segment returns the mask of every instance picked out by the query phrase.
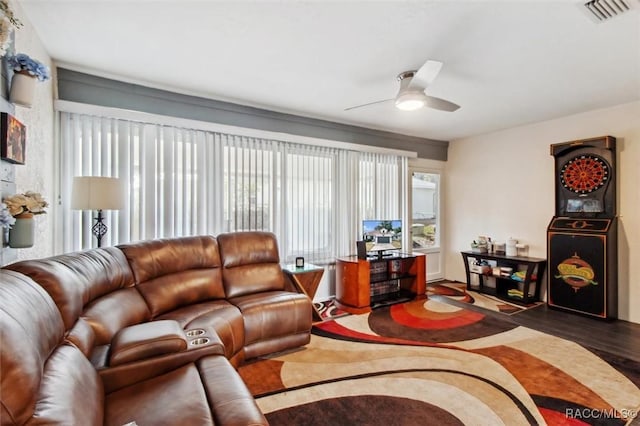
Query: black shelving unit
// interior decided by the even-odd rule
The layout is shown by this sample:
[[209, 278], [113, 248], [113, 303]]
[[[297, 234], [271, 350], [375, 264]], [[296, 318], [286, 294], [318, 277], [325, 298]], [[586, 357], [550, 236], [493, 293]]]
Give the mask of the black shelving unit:
[[[509, 256], [492, 253], [480, 253], [469, 251], [462, 251], [467, 283], [467, 289], [494, 295], [508, 301], [523, 304], [529, 304], [540, 300], [540, 290], [547, 261], [540, 258], [516, 256]], [[522, 281], [514, 279], [510, 276], [494, 275], [491, 268], [487, 271], [474, 271], [471, 265], [477, 261], [486, 261], [497, 267], [509, 267], [514, 272], [525, 271], [525, 275]], [[490, 287], [486, 285], [488, 278], [495, 278], [495, 287]], [[477, 275], [478, 286], [472, 286], [472, 275]], [[531, 284], [536, 287], [531, 291]]]

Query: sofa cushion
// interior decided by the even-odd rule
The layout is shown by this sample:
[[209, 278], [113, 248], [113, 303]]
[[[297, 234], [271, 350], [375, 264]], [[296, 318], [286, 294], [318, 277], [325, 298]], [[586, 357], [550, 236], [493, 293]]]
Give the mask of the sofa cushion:
[[216, 291], [216, 287], [221, 288], [220, 272], [219, 268], [198, 270], [188, 270], [152, 279], [138, 284], [138, 289], [147, 303], [151, 312], [152, 318], [180, 307], [223, 297], [222, 291]]
[[222, 277], [227, 298], [231, 298], [265, 291], [282, 290], [286, 287], [283, 273], [279, 263], [279, 254], [275, 235], [267, 232], [236, 232], [234, 233], [221, 234], [217, 237], [223, 266]]
[[108, 247], [61, 255], [43, 259], [22, 261], [8, 265], [6, 269], [17, 271], [29, 276], [46, 290], [54, 300], [61, 313], [66, 329], [71, 329], [84, 310], [84, 306], [94, 300], [119, 289], [134, 286], [133, 276], [126, 259], [121, 251], [113, 247]]
[[31, 277], [41, 285], [51, 296], [60, 311], [66, 329], [70, 329], [81, 314], [83, 307], [83, 293], [84, 285], [82, 284], [83, 278], [77, 275], [65, 265], [52, 260], [43, 259], [20, 262], [8, 265], [4, 268], [24, 273]]
[[220, 268], [221, 264], [216, 239], [210, 236], [196, 236], [138, 242], [119, 246], [129, 262], [139, 290], [149, 307], [152, 318], [180, 307], [214, 299], [223, 299], [225, 295], [222, 284]]
[[243, 348], [245, 339], [244, 324], [241, 312], [237, 307], [224, 300], [216, 300], [183, 307], [172, 311], [158, 317], [157, 319], [169, 319], [178, 321], [185, 330], [211, 327], [217, 334], [223, 343], [225, 356], [230, 359]]
[[77, 347], [88, 358], [90, 358], [95, 345], [95, 334], [89, 323], [81, 318], [76, 323], [72, 329], [67, 333], [67, 341]]
[[107, 395], [105, 413], [105, 425], [114, 425], [121, 426], [133, 421], [138, 425], [258, 425], [268, 425], [249, 391], [239, 375], [225, 357], [213, 355], [202, 358], [196, 363], [192, 363], [162, 375], [118, 390]]
[[104, 393], [101, 381], [96, 371], [84, 355], [76, 347], [69, 345], [62, 345], [57, 348], [47, 362], [45, 367], [34, 414], [34, 423], [54, 425], [102, 425], [104, 412]]
[[191, 363], [178, 369], [154, 378], [129, 386], [107, 395], [105, 411], [105, 425], [121, 426], [133, 421], [138, 425], [152, 425], [156, 426], [169, 425], [214, 425], [213, 419], [204, 389], [201, 382], [201, 378], [195, 365]]
[[110, 358], [109, 366], [114, 366], [166, 354], [181, 352], [187, 349], [187, 342], [184, 330], [180, 326], [176, 321], [166, 320], [161, 321], [153, 321], [124, 328], [115, 335], [111, 345]]
[[212, 408], [215, 424], [222, 425], [267, 425], [268, 423], [258, 407], [254, 399], [239, 375], [223, 357], [205, 357], [196, 363], [205, 388], [209, 403]]
[[[309, 334], [312, 324], [312, 309], [310, 300], [306, 295], [281, 291], [272, 291], [237, 297], [229, 301], [235, 305], [241, 310], [245, 326], [245, 352], [247, 359], [268, 353], [261, 350], [252, 350], [252, 346], [261, 347], [271, 352], [283, 350], [291, 347], [292, 341], [287, 340], [286, 337], [300, 334], [303, 338], [301, 343], [299, 338], [294, 339], [296, 347], [309, 342]], [[264, 345], [264, 342], [278, 342], [282, 337], [281, 345], [275, 344]]]
[[63, 345], [64, 327], [60, 312], [47, 292], [26, 276], [12, 271], [2, 270], [0, 274], [0, 357], [1, 374], [0, 395], [1, 401], [0, 424], [25, 424], [34, 418], [43, 424], [80, 424], [95, 425], [102, 424], [102, 411], [103, 399], [102, 386], [96, 372], [79, 349], [70, 345]]
[[94, 331], [95, 335], [95, 345], [102, 345], [110, 343], [115, 333], [125, 327], [145, 322], [151, 318], [151, 314], [143, 298], [135, 288], [125, 288], [113, 292], [98, 299], [86, 306], [81, 318], [89, 323]]

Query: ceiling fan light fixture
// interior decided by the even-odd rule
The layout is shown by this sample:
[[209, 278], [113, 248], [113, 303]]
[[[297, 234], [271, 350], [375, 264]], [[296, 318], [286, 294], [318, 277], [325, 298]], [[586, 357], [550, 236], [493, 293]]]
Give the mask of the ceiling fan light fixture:
[[[396, 108], [405, 111], [414, 111], [426, 107], [437, 110], [449, 112], [456, 111], [461, 106], [447, 100], [427, 95], [425, 91], [435, 79], [443, 65], [441, 61], [427, 60], [424, 65], [417, 70], [404, 71], [397, 75], [397, 79], [400, 83], [400, 87], [395, 98], [380, 100], [350, 107], [344, 109], [347, 111], [366, 106], [394, 101]], [[605, 0], [608, 1], [622, 1], [620, 0]]]
[[395, 106], [399, 109], [405, 111], [413, 111], [424, 107], [426, 103], [425, 97], [422, 92], [406, 92], [398, 95], [395, 102]]

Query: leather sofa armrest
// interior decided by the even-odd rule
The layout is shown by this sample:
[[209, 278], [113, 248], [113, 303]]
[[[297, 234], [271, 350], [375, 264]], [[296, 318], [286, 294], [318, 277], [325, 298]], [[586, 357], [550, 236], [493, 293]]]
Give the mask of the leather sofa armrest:
[[102, 368], [97, 368], [99, 374], [102, 379], [105, 393], [110, 393], [127, 386], [161, 375], [204, 357], [212, 355], [218, 355], [224, 357], [225, 352], [222, 341], [213, 328], [208, 327], [183, 331], [188, 342], [187, 349], [173, 353], [168, 353], [114, 366], [103, 364]]
[[159, 320], [127, 327], [119, 331], [114, 337], [111, 344], [111, 351], [109, 361], [111, 367], [129, 363], [162, 355], [181, 352], [187, 350], [187, 339], [185, 333], [177, 321], [171, 320]]

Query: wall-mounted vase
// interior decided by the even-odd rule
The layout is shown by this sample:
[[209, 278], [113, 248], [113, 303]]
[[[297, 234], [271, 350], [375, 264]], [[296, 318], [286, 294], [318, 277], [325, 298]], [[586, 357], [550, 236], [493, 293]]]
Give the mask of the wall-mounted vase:
[[18, 72], [13, 75], [11, 83], [9, 101], [14, 104], [29, 108], [32, 106], [35, 88], [37, 81], [36, 77], [32, 76], [27, 73]]
[[16, 221], [10, 229], [9, 232], [9, 247], [14, 248], [28, 248], [34, 246], [34, 219], [32, 213], [23, 213], [15, 217]]

